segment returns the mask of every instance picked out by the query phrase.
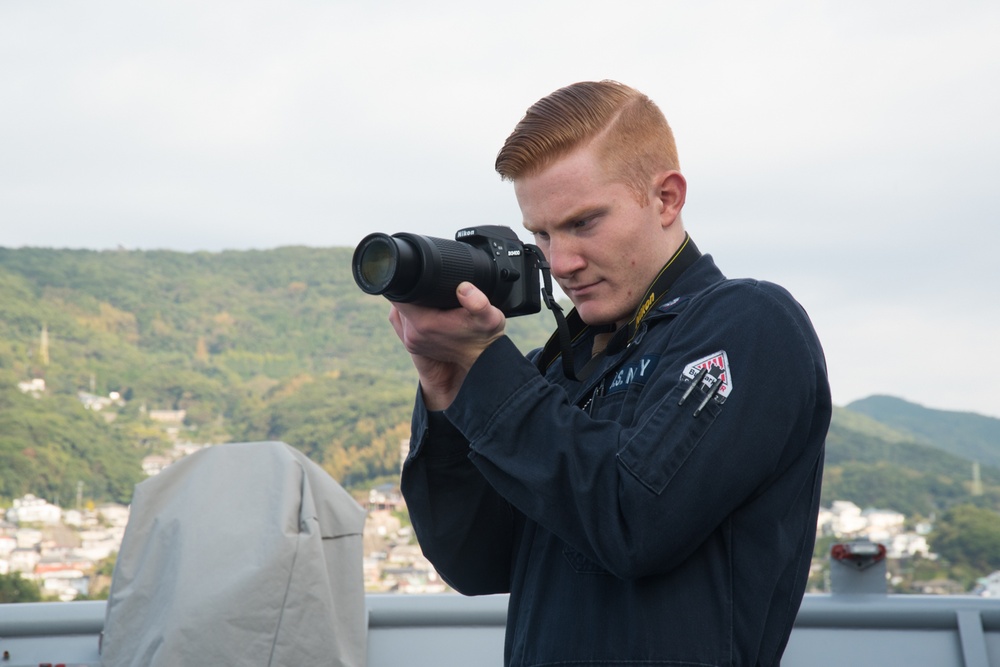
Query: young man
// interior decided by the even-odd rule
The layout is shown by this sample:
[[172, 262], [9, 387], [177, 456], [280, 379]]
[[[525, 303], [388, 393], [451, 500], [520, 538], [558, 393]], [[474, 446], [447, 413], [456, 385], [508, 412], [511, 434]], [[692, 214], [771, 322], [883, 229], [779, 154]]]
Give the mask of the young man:
[[[395, 303], [389, 318], [418, 368], [420, 381], [402, 487], [420, 544], [443, 578], [465, 595], [510, 592], [505, 665], [778, 665], [803, 594], [814, 541], [825, 437], [832, 409], [822, 350], [806, 314], [784, 289], [762, 281], [725, 279], [709, 255], [702, 255], [683, 229], [681, 214], [686, 190], [669, 126], [658, 108], [641, 93], [615, 82], [585, 82], [560, 89], [532, 106], [499, 152], [497, 170], [512, 183], [527, 227], [547, 257], [553, 275], [576, 308], [568, 318], [574, 342], [566, 352], [556, 341], [526, 359], [504, 335], [504, 317], [479, 290], [466, 283], [458, 287], [460, 308], [446, 312]], [[565, 370], [562, 355], [573, 357]]]

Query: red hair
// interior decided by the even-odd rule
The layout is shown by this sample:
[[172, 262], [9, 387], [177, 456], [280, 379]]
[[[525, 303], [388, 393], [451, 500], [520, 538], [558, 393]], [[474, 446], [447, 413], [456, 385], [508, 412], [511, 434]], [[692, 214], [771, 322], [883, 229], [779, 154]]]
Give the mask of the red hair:
[[496, 169], [503, 179], [513, 181], [537, 173], [553, 162], [583, 146], [592, 143], [599, 159], [612, 178], [623, 183], [635, 191], [640, 200], [645, 201], [649, 178], [658, 172], [680, 168], [673, 134], [662, 112], [646, 95], [622, 83], [606, 80], [598, 82], [580, 82], [560, 89], [541, 99], [529, 108], [506, 141], [497, 156]]

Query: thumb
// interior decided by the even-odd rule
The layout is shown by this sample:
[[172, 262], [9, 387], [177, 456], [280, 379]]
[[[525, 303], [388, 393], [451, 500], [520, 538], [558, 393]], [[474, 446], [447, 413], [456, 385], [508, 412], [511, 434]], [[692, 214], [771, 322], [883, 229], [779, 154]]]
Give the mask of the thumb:
[[470, 312], [475, 314], [481, 312], [490, 306], [489, 298], [480, 290], [470, 282], [466, 281], [459, 284], [457, 288], [457, 295], [459, 302], [463, 308]]

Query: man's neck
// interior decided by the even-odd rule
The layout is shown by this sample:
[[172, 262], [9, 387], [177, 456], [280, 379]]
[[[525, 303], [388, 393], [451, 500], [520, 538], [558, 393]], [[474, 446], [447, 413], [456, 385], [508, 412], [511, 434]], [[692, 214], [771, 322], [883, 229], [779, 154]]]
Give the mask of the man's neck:
[[616, 332], [616, 330], [609, 331], [596, 334], [594, 337], [592, 349], [592, 358], [602, 353]]

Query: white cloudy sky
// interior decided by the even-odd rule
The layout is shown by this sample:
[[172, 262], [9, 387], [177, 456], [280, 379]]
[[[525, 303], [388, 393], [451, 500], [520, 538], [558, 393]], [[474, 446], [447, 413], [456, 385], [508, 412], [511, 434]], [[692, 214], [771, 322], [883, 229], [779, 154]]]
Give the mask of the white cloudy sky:
[[460, 225], [520, 223], [512, 192], [491, 170], [497, 149], [528, 105], [556, 88], [576, 80], [614, 78], [641, 89], [661, 105], [675, 129], [690, 190], [684, 219], [694, 238], [732, 276], [750, 276], [782, 282], [806, 305], [826, 346], [836, 404], [884, 392], [932, 407], [1000, 415], [1000, 272], [996, 260], [1000, 234], [1000, 3], [984, 0], [702, 1], [577, 0], [480, 2], [422, 1], [52, 1], [6, 0], [0, 4], [0, 246], [201, 250], [268, 248], [286, 245], [352, 246], [370, 231], [408, 231], [450, 237]]

